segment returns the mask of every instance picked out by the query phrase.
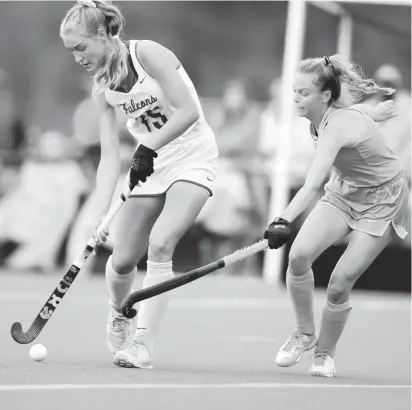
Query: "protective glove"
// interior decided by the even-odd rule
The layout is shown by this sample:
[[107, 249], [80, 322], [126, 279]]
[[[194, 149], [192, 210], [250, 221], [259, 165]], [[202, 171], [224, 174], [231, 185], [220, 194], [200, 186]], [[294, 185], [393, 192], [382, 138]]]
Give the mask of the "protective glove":
[[264, 233], [264, 238], [268, 240], [268, 244], [270, 249], [277, 249], [281, 247], [288, 241], [292, 234], [292, 231], [289, 222], [281, 218], [276, 218], [269, 226], [267, 230]]
[[129, 172], [130, 182], [132, 186], [136, 186], [140, 182], [146, 182], [147, 178], [154, 172], [154, 158], [157, 158], [158, 154], [153, 150], [147, 147], [142, 144], [140, 144], [134, 153], [132, 161]]

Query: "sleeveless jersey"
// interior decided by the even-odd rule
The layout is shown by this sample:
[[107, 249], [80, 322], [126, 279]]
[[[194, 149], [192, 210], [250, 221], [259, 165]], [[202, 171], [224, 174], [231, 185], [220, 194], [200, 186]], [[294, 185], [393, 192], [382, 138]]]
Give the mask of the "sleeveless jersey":
[[[137, 76], [136, 82], [128, 93], [112, 90], [106, 90], [105, 94], [107, 102], [112, 106], [120, 108], [128, 117], [127, 128], [132, 135], [142, 144], [149, 140], [152, 132], [161, 128], [168, 120], [175, 110], [171, 103], [165, 94], [157, 81], [146, 72], [140, 63], [136, 54], [136, 48], [137, 40], [131, 40], [129, 46], [129, 50], [135, 72]], [[195, 87], [181, 64], [176, 70], [186, 85], [195, 100], [199, 115], [199, 119], [187, 130], [179, 137], [170, 143], [178, 142], [193, 133], [198, 134], [204, 127], [208, 128]]]
[[402, 165], [399, 158], [393, 150], [389, 147], [379, 126], [366, 114], [354, 108], [334, 109], [329, 108], [322, 119], [319, 128], [319, 136], [312, 123], [311, 126], [311, 134], [316, 146], [317, 139], [322, 137], [323, 132], [327, 126], [331, 117], [338, 115], [345, 121], [345, 112], [350, 110], [359, 112], [364, 118], [364, 127], [362, 140], [353, 146], [349, 147], [342, 147], [336, 157], [333, 166], [333, 171], [341, 177], [345, 182], [354, 187], [369, 187], [382, 185], [393, 178], [402, 171]]

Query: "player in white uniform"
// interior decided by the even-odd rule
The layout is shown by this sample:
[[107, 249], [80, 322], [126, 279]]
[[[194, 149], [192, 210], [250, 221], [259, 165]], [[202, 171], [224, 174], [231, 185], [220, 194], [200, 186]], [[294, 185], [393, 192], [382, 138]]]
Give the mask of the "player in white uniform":
[[[65, 45], [74, 55], [76, 62], [84, 66], [94, 77], [94, 94], [101, 108], [101, 158], [97, 174], [96, 216], [100, 218], [108, 211], [118, 179], [119, 161], [115, 108], [123, 111], [128, 117], [127, 127], [139, 144], [133, 157], [129, 178], [132, 183], [144, 182], [135, 188], [117, 217], [113, 252], [107, 263], [106, 275], [110, 296], [110, 310], [107, 328], [107, 340], [109, 348], [114, 354], [113, 360], [115, 364], [126, 367], [151, 368], [155, 337], [168, 303], [168, 292], [140, 304], [136, 331], [133, 336], [135, 324], [120, 313], [121, 302], [131, 292], [138, 262], [148, 248], [147, 272], [143, 283], [144, 287], [152, 286], [173, 277], [172, 258], [177, 243], [193, 222], [212, 193], [216, 173], [218, 153], [214, 135], [204, 117], [195, 88], [175, 55], [160, 44], [148, 40], [123, 42], [119, 37], [124, 25], [124, 19], [117, 7], [107, 1], [80, 0], [67, 13], [61, 25], [60, 34]], [[108, 231], [98, 238], [105, 241]]]

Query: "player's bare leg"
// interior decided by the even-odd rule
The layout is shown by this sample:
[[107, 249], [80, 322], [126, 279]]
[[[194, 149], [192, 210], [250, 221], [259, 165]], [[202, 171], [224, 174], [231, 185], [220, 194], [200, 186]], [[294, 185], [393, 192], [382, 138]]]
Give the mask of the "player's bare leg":
[[[175, 248], [179, 240], [195, 220], [209, 196], [208, 192], [203, 188], [187, 182], [176, 182], [167, 192], [164, 208], [155, 223], [151, 232], [149, 242], [147, 273], [144, 280], [144, 287], [153, 286], [173, 277], [172, 258]], [[152, 368], [152, 359], [154, 351], [156, 338], [162, 320], [168, 305], [170, 294], [168, 292], [141, 302], [138, 315], [137, 329], [135, 334], [125, 349], [118, 352], [114, 357], [115, 364], [123, 367]]]
[[332, 274], [328, 288], [328, 299], [323, 311], [321, 321], [321, 327], [318, 341], [315, 350], [315, 354], [309, 372], [312, 376], [333, 377], [335, 373], [334, 357], [337, 344], [341, 336], [347, 321], [351, 308], [349, 302], [349, 295], [354, 285], [359, 278], [386, 246], [389, 242], [392, 236], [393, 229], [390, 225], [384, 235], [380, 237], [375, 236], [359, 231], [353, 231], [348, 246], [346, 250], [339, 260]]
[[289, 256], [289, 263], [286, 280], [288, 291], [292, 300], [296, 321], [296, 328], [279, 350], [276, 359], [277, 366], [286, 367], [293, 366], [301, 360], [305, 352], [311, 350], [315, 345], [317, 340], [313, 315], [313, 304], [314, 282], [312, 264], [317, 258], [322, 253], [330, 246], [347, 235], [350, 231], [344, 219], [331, 207], [322, 205], [314, 208], [304, 223], [292, 246]]
[[133, 335], [137, 320], [127, 319], [121, 314], [121, 304], [126, 296], [132, 292], [132, 286], [136, 276], [136, 265], [146, 250], [151, 229], [163, 205], [164, 199], [160, 197], [136, 198], [130, 197], [119, 214], [116, 225], [114, 247], [112, 256], [108, 259], [106, 267], [106, 279], [110, 296], [110, 307], [107, 325], [107, 343], [111, 352], [115, 353], [125, 347], [128, 338]]

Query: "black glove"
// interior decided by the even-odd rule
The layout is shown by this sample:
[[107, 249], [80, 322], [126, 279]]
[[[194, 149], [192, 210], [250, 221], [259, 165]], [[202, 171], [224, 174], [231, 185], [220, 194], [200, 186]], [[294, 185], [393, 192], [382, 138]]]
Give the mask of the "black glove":
[[136, 185], [140, 182], [146, 182], [147, 177], [151, 175], [154, 171], [154, 158], [157, 158], [158, 154], [153, 150], [147, 147], [142, 144], [140, 144], [134, 154], [130, 168], [130, 182], [132, 186]]
[[277, 249], [284, 245], [288, 241], [291, 236], [292, 232], [289, 222], [281, 218], [277, 218], [269, 225], [268, 229], [264, 233], [264, 238], [268, 240], [268, 244], [270, 249]]

